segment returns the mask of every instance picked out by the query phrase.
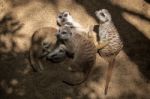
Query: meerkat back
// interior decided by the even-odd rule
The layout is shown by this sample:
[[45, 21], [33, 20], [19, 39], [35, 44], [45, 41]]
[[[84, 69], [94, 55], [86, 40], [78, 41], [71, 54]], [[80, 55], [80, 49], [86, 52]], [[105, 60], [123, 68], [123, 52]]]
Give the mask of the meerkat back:
[[96, 48], [93, 42], [92, 42], [83, 36], [78, 33], [74, 33], [70, 30], [71, 28], [64, 26], [65, 27], [61, 27], [59, 33], [60, 38], [63, 39], [64, 43], [66, 46], [67, 50], [71, 52], [72, 53], [74, 53], [74, 56], [71, 67], [73, 71], [79, 71], [83, 72], [85, 76], [84, 80], [80, 81], [82, 82], [74, 83], [70, 83], [66, 81], [63, 82], [69, 85], [77, 85], [83, 83], [88, 77], [88, 75], [92, 67], [94, 66], [96, 58]]
[[75, 49], [76, 55], [74, 59], [75, 63], [76, 63], [80, 64], [78, 65], [87, 66], [82, 68], [88, 68], [88, 64], [90, 66], [94, 65], [96, 58], [96, 48], [93, 42], [92, 42], [81, 35], [77, 33], [76, 32], [72, 38], [75, 44], [73, 45], [75, 45]]
[[49, 27], [44, 27], [42, 28], [41, 28], [34, 32], [34, 33], [31, 39], [31, 47], [29, 53], [29, 59], [32, 67], [34, 71], [40, 71], [44, 69], [40, 60], [47, 54], [48, 50], [50, 50], [55, 46], [57, 38], [56, 38], [55, 34], [57, 30], [55, 28]]

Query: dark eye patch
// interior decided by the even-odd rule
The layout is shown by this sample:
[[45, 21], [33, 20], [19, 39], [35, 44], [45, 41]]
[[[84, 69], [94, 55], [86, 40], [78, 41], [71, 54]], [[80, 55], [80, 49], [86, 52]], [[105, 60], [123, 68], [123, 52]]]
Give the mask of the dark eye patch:
[[62, 34], [67, 34], [67, 32], [62, 32]]
[[63, 17], [61, 16], [57, 16], [61, 19]]
[[100, 13], [100, 15], [104, 17], [105, 16], [104, 13]]
[[69, 14], [64, 14], [64, 17], [67, 17], [68, 15]]

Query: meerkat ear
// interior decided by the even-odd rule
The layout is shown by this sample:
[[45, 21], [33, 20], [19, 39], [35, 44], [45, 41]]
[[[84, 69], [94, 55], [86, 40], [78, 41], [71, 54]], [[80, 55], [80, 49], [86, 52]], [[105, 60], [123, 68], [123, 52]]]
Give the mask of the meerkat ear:
[[58, 13], [61, 13], [61, 11], [58, 11]]

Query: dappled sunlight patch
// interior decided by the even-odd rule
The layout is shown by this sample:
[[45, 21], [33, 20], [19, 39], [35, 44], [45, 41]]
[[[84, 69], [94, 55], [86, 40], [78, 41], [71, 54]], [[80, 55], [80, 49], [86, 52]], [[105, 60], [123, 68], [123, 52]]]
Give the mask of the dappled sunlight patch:
[[146, 20], [140, 18], [140, 17], [133, 15], [129, 13], [126, 13], [126, 12], [122, 14], [125, 19], [131, 24], [137, 28], [135, 29], [137, 29], [143, 33], [146, 37], [150, 39], [150, 22]]
[[20, 69], [17, 69], [16, 71], [17, 73], [23, 75], [21, 76], [29, 75], [32, 70], [31, 66], [29, 65], [24, 65], [26, 66]]
[[24, 69], [22, 73], [25, 75], [29, 74], [32, 70], [31, 66], [29, 65], [27, 65], [25, 69]]
[[32, 69], [28, 59], [24, 59], [24, 64], [21, 65], [23, 65], [22, 68], [18, 69], [17, 70], [16, 72], [24, 76], [26, 75], [30, 75], [30, 74], [32, 71]]
[[29, 34], [30, 35], [36, 30], [39, 28], [46, 26], [52, 26], [52, 25], [56, 26], [55, 19], [57, 8], [55, 8], [53, 7], [55, 6], [50, 3], [46, 3], [46, 4], [41, 2], [33, 1], [32, 3], [25, 6], [22, 6], [20, 10], [20, 8], [16, 8], [15, 12], [17, 11], [18, 16], [20, 19], [21, 20], [25, 23], [25, 26], [22, 31], [23, 33], [25, 32]]
[[72, 97], [68, 96], [66, 96], [65, 99], [74, 99]]
[[21, 96], [25, 95], [25, 87], [22, 85], [20, 85], [18, 80], [14, 78], [10, 80], [9, 83], [5, 80], [1, 80], [0, 82], [0, 86], [6, 94], [15, 94]]
[[10, 82], [11, 85], [13, 86], [17, 86], [19, 82], [18, 81], [17, 79], [12, 79]]
[[4, 80], [3, 79], [0, 83], [1, 87], [6, 93], [7, 94], [12, 94], [13, 92], [13, 88], [9, 86], [7, 82]]
[[23, 88], [19, 88], [15, 90], [15, 93], [20, 96], [24, 96], [25, 94], [25, 89]]

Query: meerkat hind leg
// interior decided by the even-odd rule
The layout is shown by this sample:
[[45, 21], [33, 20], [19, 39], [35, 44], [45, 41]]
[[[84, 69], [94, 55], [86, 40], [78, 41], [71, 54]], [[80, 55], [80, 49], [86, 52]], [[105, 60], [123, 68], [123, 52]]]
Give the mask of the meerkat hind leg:
[[42, 65], [41, 61], [38, 61], [38, 63], [40, 71], [43, 71], [44, 69], [43, 65]]
[[106, 78], [106, 82], [105, 87], [104, 94], [107, 95], [109, 85], [110, 79], [111, 81], [112, 72], [114, 67], [115, 61], [115, 57], [114, 57], [110, 60], [109, 61], [109, 65], [107, 71]]

